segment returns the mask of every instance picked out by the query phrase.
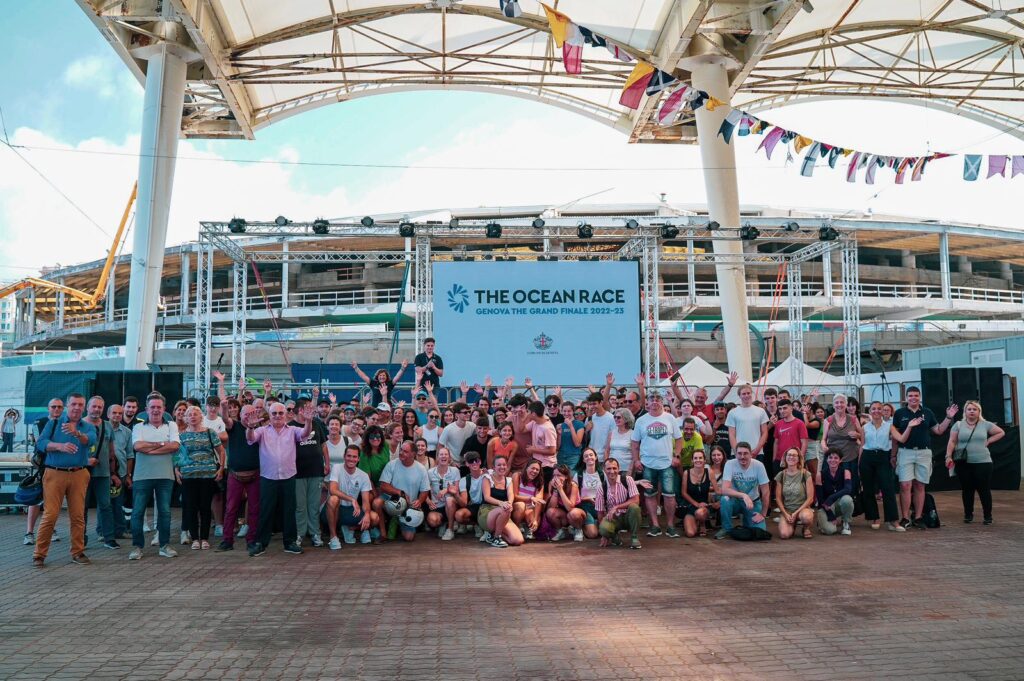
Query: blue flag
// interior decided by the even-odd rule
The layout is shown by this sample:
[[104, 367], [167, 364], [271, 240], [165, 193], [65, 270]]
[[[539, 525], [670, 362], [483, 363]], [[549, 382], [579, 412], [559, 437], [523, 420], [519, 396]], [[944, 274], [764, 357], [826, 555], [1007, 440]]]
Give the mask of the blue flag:
[[801, 175], [807, 177], [811, 177], [813, 173], [817, 158], [821, 145], [819, 142], [814, 142], [803, 159], [801, 170]]
[[518, 0], [499, 0], [499, 6], [504, 16], [508, 18], [517, 18], [522, 15], [522, 11], [518, 3]]
[[982, 157], [981, 155], [964, 155], [964, 162], [963, 179], [966, 181], [973, 181], [977, 180], [980, 172]]

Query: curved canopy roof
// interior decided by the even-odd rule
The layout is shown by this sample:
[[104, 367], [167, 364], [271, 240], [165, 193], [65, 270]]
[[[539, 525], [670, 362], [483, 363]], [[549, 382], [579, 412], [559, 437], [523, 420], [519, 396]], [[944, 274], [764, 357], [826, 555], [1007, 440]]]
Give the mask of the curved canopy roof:
[[[539, 1], [519, 0], [522, 16], [504, 17], [496, 0], [422, 0], [414, 3], [383, 0], [76, 0], [141, 82], [146, 76], [145, 50], [169, 35], [186, 46], [194, 61], [190, 68], [182, 131], [189, 137], [252, 138], [257, 129], [305, 110], [358, 97], [402, 91], [433, 89], [475, 90], [525, 98], [568, 109], [617, 128], [638, 142], [694, 142], [695, 126], [685, 118], [669, 128], [658, 127], [652, 117], [661, 94], [650, 97], [634, 112], [618, 105], [619, 92], [632, 67], [601, 48], [584, 47], [582, 74], [566, 75]], [[549, 0], [577, 23], [621, 44], [630, 53], [687, 81], [686, 56], [716, 54], [729, 66], [733, 102], [756, 112], [805, 98], [877, 97], [924, 103], [972, 117], [1024, 138], [1024, 109], [1020, 90], [1024, 67], [1024, 8], [993, 0]]]

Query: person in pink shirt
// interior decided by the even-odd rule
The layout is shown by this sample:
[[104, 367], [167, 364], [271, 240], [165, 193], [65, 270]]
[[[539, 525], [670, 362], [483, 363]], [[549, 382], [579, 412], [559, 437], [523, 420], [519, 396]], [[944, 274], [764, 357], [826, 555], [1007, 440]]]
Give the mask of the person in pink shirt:
[[304, 422], [304, 428], [288, 425], [285, 405], [278, 402], [269, 405], [270, 424], [257, 428], [247, 426], [246, 437], [249, 444], [259, 443], [260, 471], [260, 506], [256, 542], [249, 548], [249, 556], [254, 557], [264, 554], [271, 538], [274, 512], [280, 495], [283, 515], [283, 536], [286, 553], [301, 554], [302, 550], [297, 541], [295, 476], [296, 472], [296, 444], [309, 436], [312, 430], [313, 406], [308, 402], [296, 417]]
[[557, 462], [557, 432], [550, 418], [546, 415], [544, 404], [539, 401], [534, 401], [529, 404], [528, 413], [530, 420], [526, 426], [531, 434], [531, 445], [526, 448], [528, 454], [541, 464], [544, 475], [545, 483], [550, 481]]

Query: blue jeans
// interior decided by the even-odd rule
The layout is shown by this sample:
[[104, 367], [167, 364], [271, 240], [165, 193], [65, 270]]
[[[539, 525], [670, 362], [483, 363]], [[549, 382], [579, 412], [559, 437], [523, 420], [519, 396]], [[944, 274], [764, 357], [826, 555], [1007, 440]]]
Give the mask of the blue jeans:
[[110, 541], [114, 539], [114, 520], [110, 494], [110, 476], [92, 476], [90, 481], [87, 493], [85, 509], [85, 520], [86, 534], [88, 530], [89, 499], [94, 498], [96, 502], [97, 520], [97, 526], [96, 533], [105, 541]]
[[3, 433], [2, 435], [3, 445], [1, 449], [0, 447], [0, 452], [13, 453], [13, 449], [14, 443], [15, 433]]
[[133, 547], [145, 548], [145, 539], [143, 528], [145, 510], [149, 500], [156, 494], [157, 504], [156, 518], [158, 527], [159, 545], [162, 547], [170, 543], [170, 506], [174, 480], [166, 479], [150, 479], [146, 480], [135, 480], [133, 486], [133, 497], [131, 526]]
[[761, 500], [754, 500], [754, 509], [748, 509], [742, 499], [726, 496], [720, 497], [721, 509], [721, 526], [723, 530], [727, 531], [733, 528], [733, 522], [732, 518], [733, 514], [737, 514], [741, 515], [742, 526], [750, 528], [756, 527], [761, 529], [766, 530], [766, 524], [763, 516], [761, 522], [756, 523], [752, 520], [753, 514], [761, 512]]
[[124, 503], [124, 496], [129, 492], [127, 487], [123, 485], [121, 494], [111, 498], [111, 506], [113, 517], [114, 534], [115, 538], [120, 537], [126, 533], [128, 529], [125, 518]]

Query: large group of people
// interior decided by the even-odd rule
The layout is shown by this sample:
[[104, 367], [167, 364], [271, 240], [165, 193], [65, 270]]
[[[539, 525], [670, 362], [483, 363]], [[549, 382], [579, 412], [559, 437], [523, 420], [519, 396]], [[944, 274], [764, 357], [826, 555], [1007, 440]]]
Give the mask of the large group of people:
[[[984, 524], [992, 523], [990, 444], [1005, 435], [997, 425], [984, 419], [977, 401], [947, 408], [942, 420], [921, 404], [920, 390], [910, 387], [900, 408], [874, 401], [863, 414], [857, 400], [836, 394], [828, 405], [782, 391], [739, 385], [735, 373], [714, 402], [704, 388], [690, 389], [675, 375], [667, 392], [649, 388], [641, 374], [630, 387], [617, 387], [613, 374], [574, 404], [557, 388], [542, 398], [529, 378], [518, 393], [510, 377], [502, 385], [461, 383], [458, 401], [439, 401], [444, 365], [430, 338], [414, 360], [415, 382], [409, 403], [396, 399], [397, 376], [382, 368], [370, 376], [352, 364], [367, 386], [362, 396], [343, 403], [316, 388], [292, 400], [264, 381], [262, 395], [248, 389], [244, 381], [230, 395], [223, 376], [216, 371], [217, 395], [169, 404], [159, 392], [107, 406], [102, 397], [73, 394], [49, 402], [49, 415], [39, 420], [35, 454], [42, 473], [42, 505], [30, 507], [25, 543], [33, 546], [33, 564], [44, 566], [62, 504], [67, 503], [72, 561], [88, 565], [87, 499], [95, 501], [97, 538], [107, 550], [130, 538], [129, 560], [141, 560], [149, 541], [164, 558], [177, 556], [171, 533], [172, 496], [181, 495], [180, 544], [194, 550], [230, 551], [243, 538], [250, 557], [263, 555], [279, 531], [285, 553], [302, 554], [304, 544], [336, 551], [347, 545], [413, 540], [432, 532], [443, 542], [468, 534], [497, 549], [535, 541], [599, 541], [601, 545], [641, 549], [641, 537], [763, 537], [774, 522], [780, 539], [852, 533], [853, 517], [862, 511], [869, 527], [899, 532], [925, 527], [925, 489], [932, 473], [931, 437], [950, 431], [946, 463], [962, 482], [965, 523], [974, 521], [974, 495], [980, 498]], [[724, 402], [735, 388], [739, 404]]]

